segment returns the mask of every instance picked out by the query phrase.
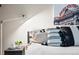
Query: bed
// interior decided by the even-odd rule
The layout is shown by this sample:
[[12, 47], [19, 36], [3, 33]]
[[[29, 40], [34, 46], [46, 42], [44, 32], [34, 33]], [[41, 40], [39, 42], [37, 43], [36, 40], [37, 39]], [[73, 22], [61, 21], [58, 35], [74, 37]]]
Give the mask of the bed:
[[[26, 55], [56, 55], [57, 54], [58, 55], [58, 54], [63, 54], [63, 55], [69, 54], [69, 55], [75, 55], [75, 54], [79, 54], [79, 46], [74, 46], [73, 44], [70, 44], [70, 43], [73, 43], [73, 41], [74, 39], [73, 39], [73, 36], [72, 33], [70, 29], [68, 30], [68, 33], [71, 32], [69, 35], [70, 38], [69, 39], [72, 39], [69, 42], [70, 45], [69, 46], [62, 46], [60, 45], [61, 44], [61, 37], [60, 37], [58, 32], [61, 30], [55, 28], [49, 28], [49, 29], [48, 28], [46, 32], [48, 35], [47, 36], [44, 34], [42, 35], [42, 33], [39, 33], [40, 30], [37, 30], [37, 31], [32, 31], [32, 32], [29, 32], [27, 33], [28, 35], [27, 37], [28, 38], [28, 44], [30, 44], [26, 50]], [[37, 38], [32, 38], [32, 35], [31, 34], [33, 34], [36, 35], [39, 39], [37, 40]], [[47, 45], [46, 44], [42, 44], [43, 42], [47, 41]], [[46, 38], [44, 39], [44, 37], [47, 37], [47, 39]], [[68, 26], [66, 30], [68, 29]], [[43, 33], [45, 33], [44, 31]], [[43, 38], [41, 36], [43, 36]], [[52, 42], [52, 45], [51, 45]], [[32, 33], [30, 34], [30, 33]], [[42, 40], [40, 41], [40, 40]], [[70, 31], [69, 30], [70, 30]], [[35, 34], [34, 33], [35, 33]], [[39, 33], [39, 34], [38, 34]], [[44, 36], [45, 35], [45, 36]], [[71, 36], [70, 35], [71, 35]], [[40, 37], [41, 37], [41, 38]], [[72, 37], [72, 38], [71, 38]], [[42, 39], [43, 39], [43, 40]]]

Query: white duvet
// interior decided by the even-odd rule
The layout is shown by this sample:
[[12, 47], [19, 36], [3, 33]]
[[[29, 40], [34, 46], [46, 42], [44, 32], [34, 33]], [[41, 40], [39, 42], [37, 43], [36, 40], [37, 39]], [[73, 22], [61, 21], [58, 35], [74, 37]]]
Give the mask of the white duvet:
[[44, 46], [40, 44], [34, 43], [32, 43], [28, 48], [26, 51], [26, 55], [48, 55], [61, 54], [79, 54], [79, 47], [54, 47], [48, 46]]

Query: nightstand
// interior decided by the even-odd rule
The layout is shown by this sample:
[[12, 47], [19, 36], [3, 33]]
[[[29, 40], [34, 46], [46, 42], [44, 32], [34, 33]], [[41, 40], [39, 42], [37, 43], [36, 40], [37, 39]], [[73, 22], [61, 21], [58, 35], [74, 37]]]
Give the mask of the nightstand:
[[17, 48], [13, 49], [8, 49], [4, 51], [4, 55], [25, 55], [25, 48], [20, 48], [16, 49]]

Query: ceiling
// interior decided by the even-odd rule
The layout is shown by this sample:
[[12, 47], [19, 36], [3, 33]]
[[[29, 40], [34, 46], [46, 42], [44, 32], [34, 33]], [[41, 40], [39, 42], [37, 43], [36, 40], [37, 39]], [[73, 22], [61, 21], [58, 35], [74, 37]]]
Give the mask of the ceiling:
[[18, 18], [22, 16], [23, 14], [29, 18], [30, 17], [31, 17], [36, 14], [46, 9], [47, 9], [53, 5], [49, 4], [51, 5], [47, 4], [48, 5], [44, 4], [2, 4], [2, 7], [0, 7], [0, 20], [6, 20], [14, 18]]

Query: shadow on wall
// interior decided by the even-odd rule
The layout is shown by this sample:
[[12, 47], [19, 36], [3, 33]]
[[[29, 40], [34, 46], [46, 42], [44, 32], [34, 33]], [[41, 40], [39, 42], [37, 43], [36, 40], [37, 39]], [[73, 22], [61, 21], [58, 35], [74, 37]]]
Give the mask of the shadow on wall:
[[[42, 9], [40, 11], [41, 5], [40, 8], [36, 8], [37, 7], [33, 8], [33, 10], [31, 10], [32, 13], [32, 16], [31, 13], [29, 13], [30, 12], [30, 9], [29, 11], [27, 14], [29, 13], [29, 15], [27, 15], [27, 18], [21, 18], [21, 19], [20, 18], [17, 18], [15, 21], [13, 21], [12, 22], [10, 21], [10, 22], [6, 22], [3, 24], [3, 53], [5, 49], [6, 49], [11, 46], [11, 44], [13, 44], [13, 42], [15, 42], [15, 40], [23, 40], [23, 41], [26, 41], [26, 30], [25, 30], [25, 25], [23, 25], [27, 21], [33, 17], [46, 9], [46, 8]], [[36, 8], [36, 9], [35, 8]], [[31, 16], [30, 15], [31, 15]], [[12, 18], [13, 19], [13, 18]], [[15, 18], [14, 19], [15, 19]]]
[[[0, 56], [1, 54], [1, 34], [0, 36]], [[0, 27], [0, 34], [1, 32], [1, 25]]]

